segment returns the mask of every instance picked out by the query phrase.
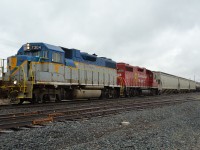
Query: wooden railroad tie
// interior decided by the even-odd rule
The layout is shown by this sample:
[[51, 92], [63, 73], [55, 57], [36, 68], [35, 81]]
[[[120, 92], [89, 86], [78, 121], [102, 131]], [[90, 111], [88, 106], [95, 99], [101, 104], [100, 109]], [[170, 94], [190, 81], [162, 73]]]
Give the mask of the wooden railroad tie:
[[32, 122], [33, 125], [38, 125], [50, 122], [53, 122], [53, 117], [48, 117], [46, 118], [42, 118], [34, 120]]

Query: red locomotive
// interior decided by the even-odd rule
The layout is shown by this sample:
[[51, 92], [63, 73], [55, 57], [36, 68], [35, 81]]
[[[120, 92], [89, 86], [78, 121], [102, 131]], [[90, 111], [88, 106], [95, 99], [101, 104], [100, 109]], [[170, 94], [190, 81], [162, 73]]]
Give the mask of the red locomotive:
[[154, 79], [154, 74], [152, 71], [148, 70], [145, 68], [141, 68], [136, 66], [132, 66], [128, 64], [124, 63], [117, 63], [117, 76], [118, 74], [117, 84], [121, 86], [120, 96], [121, 95], [128, 96], [133, 97], [131, 96], [139, 95], [143, 92], [145, 91], [154, 95], [155, 94], [157, 94], [158, 90], [157, 91], [158, 85], [155, 78]]

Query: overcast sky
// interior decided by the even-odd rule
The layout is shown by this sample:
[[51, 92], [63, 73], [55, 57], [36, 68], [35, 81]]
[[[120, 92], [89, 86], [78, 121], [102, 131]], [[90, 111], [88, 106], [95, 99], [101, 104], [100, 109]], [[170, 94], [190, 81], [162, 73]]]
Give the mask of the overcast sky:
[[0, 49], [1, 53], [0, 58], [5, 58], [16, 53], [19, 48], [24, 44], [28, 42], [44, 42], [55, 45], [70, 48], [75, 48], [92, 54], [95, 53], [99, 56], [109, 57], [118, 62], [125, 62], [137, 66], [145, 67], [153, 70], [157, 70], [184, 77], [194, 79], [194, 74], [196, 79], [200, 81], [200, 0], [109, 0], [0, 0]]

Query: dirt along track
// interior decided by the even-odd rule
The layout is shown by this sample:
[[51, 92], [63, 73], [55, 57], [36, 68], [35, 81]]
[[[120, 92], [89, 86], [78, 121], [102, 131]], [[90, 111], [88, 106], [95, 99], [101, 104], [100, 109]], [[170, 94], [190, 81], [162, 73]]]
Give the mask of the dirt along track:
[[[18, 113], [10, 113], [9, 109], [5, 109], [7, 113], [0, 115], [0, 130], [15, 128], [13, 129], [17, 129], [20, 127], [38, 125], [42, 125], [46, 123], [55, 121], [72, 120], [95, 117], [100, 116], [110, 115], [132, 110], [140, 110], [158, 107], [191, 101], [200, 101], [199, 93], [191, 93], [189, 94], [167, 95], [153, 97], [134, 98], [114, 100], [98, 101], [93, 101], [75, 104], [73, 103], [66, 105], [62, 105], [65, 103], [51, 104], [47, 104], [35, 105], [36, 107], [31, 108], [31, 105], [26, 106], [22, 106], [18, 108], [16, 107], [17, 110], [22, 110]], [[10, 109], [15, 112], [15, 109]], [[54, 107], [49, 107], [52, 105]]]

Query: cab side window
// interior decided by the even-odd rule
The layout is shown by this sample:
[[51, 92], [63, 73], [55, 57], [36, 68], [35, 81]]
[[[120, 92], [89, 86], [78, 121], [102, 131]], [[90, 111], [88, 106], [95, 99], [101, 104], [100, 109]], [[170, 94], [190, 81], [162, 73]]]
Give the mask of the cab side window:
[[49, 55], [48, 51], [43, 51], [43, 58], [49, 58], [48, 53]]
[[62, 63], [62, 57], [61, 53], [56, 52], [52, 52], [52, 60], [53, 62]]
[[37, 52], [33, 52], [32, 55], [32, 56], [36, 56], [40, 57], [40, 51], [35, 51]]

